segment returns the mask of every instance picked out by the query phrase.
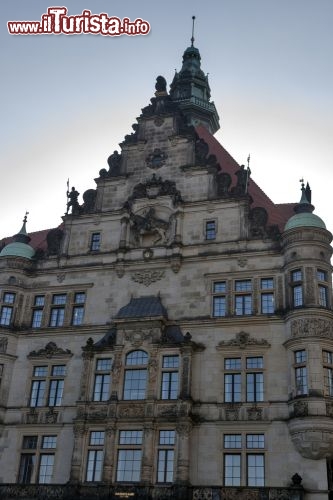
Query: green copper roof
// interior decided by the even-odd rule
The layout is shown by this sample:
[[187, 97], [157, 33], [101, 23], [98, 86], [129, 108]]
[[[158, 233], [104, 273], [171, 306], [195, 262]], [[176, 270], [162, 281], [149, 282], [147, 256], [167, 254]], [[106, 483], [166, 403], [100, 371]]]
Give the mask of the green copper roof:
[[11, 256], [21, 257], [29, 259], [32, 259], [35, 253], [35, 250], [29, 245], [25, 243], [17, 242], [12, 242], [5, 246], [0, 253], [0, 257], [4, 257]]
[[286, 224], [284, 230], [286, 231], [290, 229], [301, 227], [314, 227], [326, 229], [325, 223], [321, 218], [316, 215], [312, 213], [306, 212], [302, 212], [296, 214], [289, 219]]
[[11, 256], [16, 257], [22, 257], [28, 259], [32, 259], [36, 251], [28, 244], [31, 239], [27, 234], [26, 225], [28, 212], [27, 211], [23, 220], [23, 225], [19, 232], [12, 237], [14, 241], [8, 244], [4, 247], [0, 253], [0, 257], [7, 257]]

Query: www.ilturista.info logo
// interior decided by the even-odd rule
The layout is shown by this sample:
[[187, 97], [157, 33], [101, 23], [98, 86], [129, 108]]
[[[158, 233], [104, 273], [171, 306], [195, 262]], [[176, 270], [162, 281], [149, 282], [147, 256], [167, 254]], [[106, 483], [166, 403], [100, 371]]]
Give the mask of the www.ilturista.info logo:
[[106, 36], [113, 36], [128, 35], [132, 36], [139, 35], [147, 35], [150, 30], [150, 26], [149, 22], [138, 18], [131, 22], [129, 18], [126, 17], [122, 19], [112, 16], [111, 18], [107, 13], [94, 14], [89, 10], [83, 10], [81, 15], [67, 16], [68, 9], [65, 7], [49, 7], [46, 14], [41, 15], [41, 21], [7, 21], [8, 33], [15, 35], [67, 34], [68, 35], [83, 34], [98, 34]]

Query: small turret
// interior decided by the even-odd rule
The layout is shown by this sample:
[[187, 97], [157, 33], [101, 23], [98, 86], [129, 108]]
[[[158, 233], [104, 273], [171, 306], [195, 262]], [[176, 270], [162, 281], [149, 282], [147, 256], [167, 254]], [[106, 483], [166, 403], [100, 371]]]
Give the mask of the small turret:
[[35, 250], [29, 245], [31, 238], [27, 235], [26, 225], [28, 212], [27, 211], [23, 220], [23, 224], [19, 232], [13, 236], [13, 242], [9, 243], [10, 244], [4, 246], [0, 253], [0, 257], [20, 257], [25, 258], [31, 260], [35, 254]]

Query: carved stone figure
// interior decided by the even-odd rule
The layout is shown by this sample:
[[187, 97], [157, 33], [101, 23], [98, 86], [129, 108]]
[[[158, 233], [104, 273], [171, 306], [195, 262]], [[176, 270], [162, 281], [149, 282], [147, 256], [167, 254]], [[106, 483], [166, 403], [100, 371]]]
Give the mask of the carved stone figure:
[[83, 213], [90, 213], [94, 211], [95, 209], [95, 205], [97, 193], [97, 191], [93, 189], [89, 189], [84, 192], [83, 196], [84, 204], [82, 205], [82, 209]]
[[55, 255], [59, 254], [61, 246], [61, 243], [64, 233], [60, 228], [56, 228], [49, 231], [46, 238], [47, 240], [48, 254], [51, 255]]
[[256, 207], [251, 210], [249, 214], [250, 228], [250, 233], [252, 237], [261, 237], [265, 236], [266, 232], [266, 227], [268, 219], [268, 215], [266, 209], [262, 207]]
[[121, 155], [115, 150], [112, 155], [110, 155], [107, 161], [109, 166], [109, 170], [108, 175], [111, 176], [116, 176], [120, 175], [121, 159]]
[[145, 234], [156, 234], [157, 238], [152, 242], [155, 244], [159, 243], [162, 244], [166, 243], [167, 239], [167, 232], [170, 226], [170, 221], [167, 222], [157, 217], [154, 208], [150, 207], [144, 216], [139, 215], [131, 213], [130, 218], [131, 225], [135, 240], [136, 244], [142, 245], [142, 236]]
[[217, 187], [217, 196], [223, 198], [228, 197], [230, 193], [229, 194], [229, 189], [232, 181], [231, 176], [227, 173], [218, 173], [215, 178], [216, 179]]
[[72, 215], [78, 215], [80, 211], [80, 207], [78, 201], [79, 192], [75, 190], [75, 187], [72, 187], [71, 191], [67, 191], [67, 197], [69, 201], [67, 203], [67, 208], [66, 215], [67, 213], [68, 215], [70, 207], [72, 209], [71, 211]]
[[166, 89], [167, 83], [164, 77], [162, 76], [158, 76], [156, 79], [156, 81], [155, 88], [157, 92], [166, 92]]
[[247, 192], [247, 188], [249, 179], [251, 172], [249, 168], [245, 169], [245, 165], [241, 165], [239, 170], [234, 173], [237, 177], [237, 182], [236, 186], [232, 189], [233, 194], [235, 195], [239, 195], [241, 196], [246, 194]]

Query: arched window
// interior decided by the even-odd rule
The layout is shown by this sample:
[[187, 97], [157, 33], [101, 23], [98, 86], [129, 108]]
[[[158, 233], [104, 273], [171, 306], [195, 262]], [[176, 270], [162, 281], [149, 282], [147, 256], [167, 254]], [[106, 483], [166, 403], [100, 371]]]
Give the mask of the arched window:
[[137, 351], [133, 351], [127, 354], [126, 358], [123, 397], [124, 400], [140, 400], [145, 399], [146, 395], [147, 377], [148, 354], [144, 351], [138, 349]]

